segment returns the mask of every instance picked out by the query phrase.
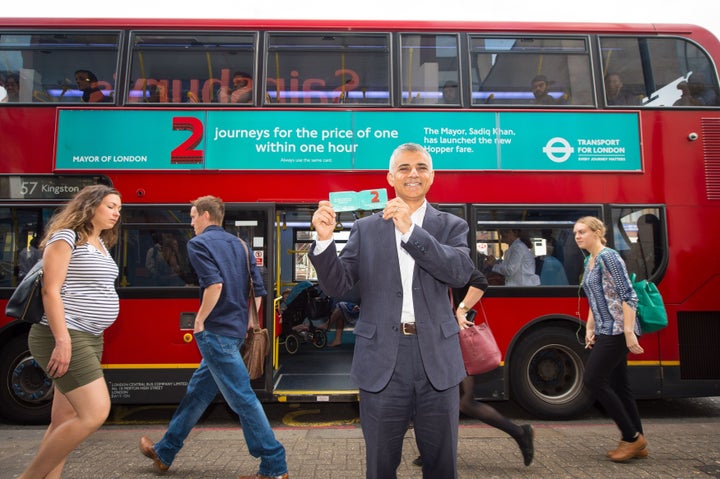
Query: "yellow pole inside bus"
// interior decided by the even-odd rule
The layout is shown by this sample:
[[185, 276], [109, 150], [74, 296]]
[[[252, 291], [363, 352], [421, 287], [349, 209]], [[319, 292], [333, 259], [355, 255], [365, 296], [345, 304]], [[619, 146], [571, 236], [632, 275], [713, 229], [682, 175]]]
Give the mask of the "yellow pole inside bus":
[[279, 367], [279, 336], [278, 331], [276, 328], [278, 324], [277, 318], [279, 310], [279, 304], [282, 299], [281, 290], [281, 222], [280, 213], [276, 211], [275, 220], [276, 231], [275, 276], [275, 298], [273, 302], [273, 317], [274, 321], [273, 326], [273, 349], [272, 366], [276, 371]]

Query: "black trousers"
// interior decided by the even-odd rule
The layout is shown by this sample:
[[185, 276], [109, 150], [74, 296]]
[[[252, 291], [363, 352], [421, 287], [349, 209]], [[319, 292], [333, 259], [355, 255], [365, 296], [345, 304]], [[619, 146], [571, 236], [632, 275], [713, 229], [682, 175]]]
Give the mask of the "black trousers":
[[628, 351], [624, 334], [617, 335], [596, 335], [596, 341], [591, 350], [585, 369], [584, 383], [620, 429], [623, 441], [631, 441], [637, 433], [643, 433], [641, 421], [637, 405], [630, 386], [627, 369], [627, 357]]

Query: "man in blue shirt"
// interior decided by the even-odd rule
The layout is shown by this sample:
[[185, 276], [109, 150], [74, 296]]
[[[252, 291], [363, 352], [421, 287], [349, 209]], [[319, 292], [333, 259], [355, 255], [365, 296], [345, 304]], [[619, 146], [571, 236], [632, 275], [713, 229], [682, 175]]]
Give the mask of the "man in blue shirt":
[[162, 473], [167, 471], [191, 430], [220, 391], [228, 404], [239, 417], [250, 454], [261, 459], [258, 473], [238, 479], [288, 479], [285, 448], [276, 439], [261, 405], [250, 385], [250, 378], [239, 351], [248, 329], [259, 325], [248, 325], [249, 268], [252, 275], [256, 302], [252, 307], [258, 307], [266, 291], [254, 258], [239, 239], [223, 229], [224, 207], [222, 200], [212, 196], [202, 196], [191, 203], [191, 222], [196, 235], [187, 245], [189, 259], [198, 277], [201, 296], [201, 303], [195, 319], [194, 328], [195, 338], [203, 358], [190, 380], [184, 397], [172, 418], [168, 429], [162, 439], [154, 444], [144, 435], [139, 442], [143, 454], [153, 460], [157, 470]]

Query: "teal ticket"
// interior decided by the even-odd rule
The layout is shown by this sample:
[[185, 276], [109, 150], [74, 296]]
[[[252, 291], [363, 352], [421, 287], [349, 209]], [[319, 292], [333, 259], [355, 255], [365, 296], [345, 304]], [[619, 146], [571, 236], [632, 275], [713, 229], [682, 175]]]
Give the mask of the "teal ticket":
[[357, 192], [352, 191], [332, 192], [329, 195], [329, 199], [335, 212], [366, 210], [376, 210], [383, 209], [387, 202], [387, 190], [384, 188], [377, 189], [365, 190]]

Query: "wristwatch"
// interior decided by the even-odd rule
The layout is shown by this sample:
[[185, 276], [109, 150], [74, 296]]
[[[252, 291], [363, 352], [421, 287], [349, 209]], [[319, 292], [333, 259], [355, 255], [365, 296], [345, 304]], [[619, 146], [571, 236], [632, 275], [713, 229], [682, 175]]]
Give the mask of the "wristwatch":
[[469, 309], [465, 304], [464, 302], [460, 302], [458, 306], [458, 310], [459, 309], [463, 310], [468, 311]]

